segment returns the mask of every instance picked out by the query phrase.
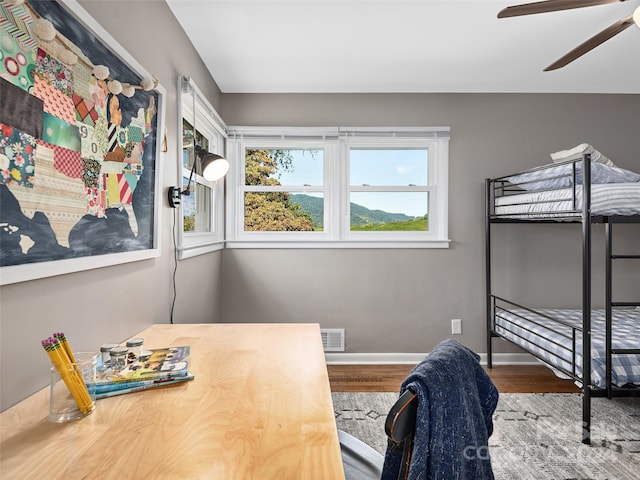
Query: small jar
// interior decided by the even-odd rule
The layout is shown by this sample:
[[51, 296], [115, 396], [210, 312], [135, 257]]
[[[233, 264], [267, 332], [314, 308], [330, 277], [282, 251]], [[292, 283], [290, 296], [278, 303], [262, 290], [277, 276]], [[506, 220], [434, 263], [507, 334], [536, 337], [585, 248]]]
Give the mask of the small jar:
[[126, 347], [117, 346], [117, 347], [110, 349], [110, 367], [114, 372], [118, 372], [125, 368], [127, 364], [127, 357], [129, 349]]
[[119, 344], [111, 343], [107, 344], [103, 344], [100, 348], [101, 356], [101, 364], [102, 368], [108, 368], [110, 364], [110, 351], [112, 348], [119, 347]]
[[138, 361], [143, 363], [149, 360], [149, 359], [153, 353], [151, 350], [142, 350], [138, 358]]
[[142, 350], [144, 342], [144, 338], [132, 338], [126, 342], [126, 345], [129, 349], [129, 358], [135, 361], [140, 357]]

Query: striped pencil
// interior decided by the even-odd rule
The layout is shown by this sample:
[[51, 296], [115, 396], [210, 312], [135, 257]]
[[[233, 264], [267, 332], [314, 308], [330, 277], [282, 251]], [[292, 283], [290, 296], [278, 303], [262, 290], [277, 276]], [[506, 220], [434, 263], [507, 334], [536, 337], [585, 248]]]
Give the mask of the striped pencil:
[[68, 357], [72, 363], [76, 363], [76, 361], [72, 351], [66, 337], [63, 332], [58, 332], [60, 333], [55, 333], [54, 332], [53, 337], [58, 339], [58, 340], [64, 349]]
[[77, 404], [82, 413], [88, 413], [91, 409], [93, 403], [83, 379], [80, 373], [77, 369], [71, 362], [64, 348], [56, 338], [51, 337], [42, 341], [42, 344], [52, 363], [60, 375]]
[[54, 341], [54, 345], [64, 361], [63, 365], [70, 371], [72, 380], [77, 387], [83, 402], [82, 412], [86, 413], [91, 410], [93, 402], [89, 394], [80, 369], [78, 368], [76, 360], [68, 343], [63, 333], [54, 334], [54, 338], [59, 341]]
[[64, 348], [56, 338], [51, 339], [51, 351], [57, 360], [55, 364], [58, 371], [63, 378], [80, 409], [84, 414], [92, 409], [92, 401], [80, 372], [76, 365], [72, 364]]

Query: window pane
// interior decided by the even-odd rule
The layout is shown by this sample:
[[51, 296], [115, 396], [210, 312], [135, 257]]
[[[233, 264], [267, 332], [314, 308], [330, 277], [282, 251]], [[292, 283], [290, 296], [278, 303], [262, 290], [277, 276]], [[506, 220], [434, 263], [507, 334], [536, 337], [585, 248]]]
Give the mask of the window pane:
[[352, 192], [350, 196], [350, 231], [428, 231], [428, 192]]
[[[190, 171], [192, 169], [194, 158], [194, 128], [187, 120], [183, 119], [183, 125], [182, 129], [183, 133], [183, 138], [182, 142], [183, 148], [183, 164], [184, 168]], [[195, 133], [196, 146], [197, 145], [207, 150], [209, 149], [209, 140], [200, 132], [196, 128]]]
[[[213, 190], [206, 186], [192, 182], [192, 191], [190, 195], [186, 195], [182, 196], [183, 216], [183, 232], [213, 232], [211, 221], [212, 215], [212, 206]], [[184, 188], [187, 188], [188, 176], [183, 181]]]
[[244, 200], [245, 207], [244, 226], [245, 231], [322, 231], [324, 214], [324, 198], [320, 195], [297, 194], [286, 192], [246, 192]]
[[210, 151], [209, 144], [209, 140], [199, 131], [198, 131], [196, 127], [196, 145], [207, 151]]
[[183, 167], [188, 170], [191, 170], [193, 163], [193, 158], [194, 134], [193, 127], [190, 123], [183, 119], [183, 126], [182, 130], [183, 134], [183, 138], [182, 143], [183, 147]]
[[303, 186], [307, 185], [318, 186], [323, 185], [323, 150], [303, 149], [245, 149], [245, 185], [274, 186]]
[[419, 185], [424, 186], [428, 184], [428, 148], [405, 148], [401, 149], [393, 148], [351, 148], [349, 157], [350, 173], [350, 185], [357, 185], [398, 186]]

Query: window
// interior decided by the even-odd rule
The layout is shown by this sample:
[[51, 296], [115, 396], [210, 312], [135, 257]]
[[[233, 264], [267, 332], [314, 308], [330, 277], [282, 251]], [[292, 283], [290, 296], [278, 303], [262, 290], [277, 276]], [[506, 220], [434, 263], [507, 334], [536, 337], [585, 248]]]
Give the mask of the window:
[[[196, 170], [192, 179], [193, 185], [191, 195], [183, 197], [182, 217], [183, 221], [183, 233], [194, 232], [210, 232], [212, 228], [212, 207], [214, 203], [213, 193], [216, 186], [202, 178]], [[189, 177], [195, 158], [194, 146], [197, 145], [209, 151], [209, 140], [183, 117], [182, 161], [183, 189], [189, 188]]]
[[324, 150], [320, 148], [274, 148], [257, 146], [245, 148], [244, 196], [244, 231], [269, 232], [311, 232], [324, 231]]
[[180, 166], [183, 189], [190, 188], [191, 194], [182, 196], [179, 216], [181, 220], [178, 242], [179, 258], [186, 258], [222, 248], [224, 240], [224, 180], [213, 182], [205, 180], [197, 169], [191, 174], [195, 159], [196, 146], [213, 153], [224, 155], [226, 128], [219, 116], [190, 79], [182, 77], [179, 80], [179, 91], [181, 95], [180, 123], [182, 134], [182, 143], [179, 147], [181, 161]]
[[228, 247], [273, 246], [330, 247], [447, 247], [448, 144], [449, 128], [380, 130], [366, 129], [257, 129], [237, 127], [229, 131], [229, 155], [232, 159], [228, 182], [230, 193], [228, 205]]

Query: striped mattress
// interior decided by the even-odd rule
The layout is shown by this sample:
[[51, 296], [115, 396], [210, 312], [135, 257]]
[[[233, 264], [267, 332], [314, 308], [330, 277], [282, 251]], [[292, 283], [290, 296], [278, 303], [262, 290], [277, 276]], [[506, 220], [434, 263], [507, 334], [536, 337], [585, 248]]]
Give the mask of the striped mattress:
[[[537, 310], [541, 315], [524, 310], [506, 310], [496, 306], [495, 315], [495, 332], [536, 355], [550, 365], [581, 378], [582, 374], [582, 332], [571, 327], [582, 329], [582, 309], [543, 309]], [[640, 306], [633, 309], [621, 309], [613, 311], [612, 348], [629, 349], [640, 349]], [[591, 378], [592, 384], [600, 388], [606, 388], [605, 341], [605, 310], [592, 310], [591, 318], [592, 322], [592, 369]], [[640, 355], [634, 354], [612, 355], [612, 384], [619, 387], [629, 384], [640, 385]], [[554, 321], [542, 315], [546, 315], [565, 323]]]
[[[512, 218], [526, 218], [531, 219], [560, 217], [573, 210], [573, 188], [564, 188], [563, 189], [535, 191], [519, 194], [502, 196], [495, 199], [495, 214]], [[591, 186], [591, 207], [592, 215], [601, 215], [605, 216], [618, 215], [625, 216], [640, 215], [640, 182], [634, 183], [596, 184]], [[582, 210], [582, 185], [577, 185], [576, 190], [576, 210]]]

